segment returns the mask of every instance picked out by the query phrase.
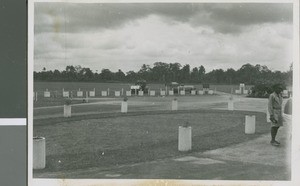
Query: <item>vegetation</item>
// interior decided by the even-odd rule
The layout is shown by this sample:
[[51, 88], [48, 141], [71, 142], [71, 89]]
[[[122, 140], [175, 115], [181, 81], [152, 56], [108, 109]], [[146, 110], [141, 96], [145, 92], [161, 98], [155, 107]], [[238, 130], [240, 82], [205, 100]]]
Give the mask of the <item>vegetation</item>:
[[201, 66], [190, 69], [190, 65], [187, 64], [182, 67], [180, 63], [173, 63], [155, 62], [151, 68], [150, 65], [143, 64], [138, 72], [130, 71], [125, 73], [120, 69], [116, 72], [112, 72], [108, 69], [102, 69], [101, 73], [93, 72], [90, 68], [86, 68], [79, 66], [67, 66], [65, 70], [61, 71], [57, 70], [52, 71], [44, 69], [40, 72], [34, 72], [34, 77], [35, 81], [77, 82], [135, 82], [140, 79], [146, 80], [147, 82], [158, 83], [168, 83], [172, 82], [187, 83], [200, 83], [223, 84], [235, 84], [244, 83], [249, 85], [281, 83], [287, 85], [292, 85], [292, 64], [289, 71], [285, 72], [277, 71], [272, 71], [266, 66], [262, 66], [258, 64], [254, 66], [248, 63], [242, 66], [240, 69], [236, 70], [230, 68], [226, 70], [220, 69], [215, 69], [210, 72], [206, 73], [205, 67], [201, 65]]

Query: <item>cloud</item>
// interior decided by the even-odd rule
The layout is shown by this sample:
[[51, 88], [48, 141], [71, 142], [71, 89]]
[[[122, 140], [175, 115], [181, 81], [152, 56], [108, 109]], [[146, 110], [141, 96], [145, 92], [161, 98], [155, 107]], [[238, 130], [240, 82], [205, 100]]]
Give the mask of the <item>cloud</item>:
[[169, 4], [165, 3], [144, 3], [140, 4], [134, 3], [112, 4], [40, 3], [36, 3], [35, 30], [35, 69], [39, 70], [45, 66], [48, 69], [64, 69], [66, 65], [79, 65], [100, 71], [104, 68], [108, 68], [114, 71], [121, 69], [125, 72], [131, 70], [138, 70], [142, 64], [152, 64], [158, 61], [170, 63], [178, 62], [182, 64], [190, 64], [192, 68], [204, 65], [207, 71], [217, 68], [239, 68], [246, 63], [267, 65], [272, 69], [282, 70], [287, 69], [292, 60], [292, 23], [291, 4], [240, 4], [176, 3]]
[[110, 3], [99, 3], [95, 4], [91, 3], [86, 4], [80, 3], [35, 3], [35, 33], [46, 32], [97, 32], [104, 29], [115, 29], [120, 28], [137, 19], [142, 19], [150, 15], [157, 15], [165, 17], [168, 23], [177, 22], [183, 22], [191, 24], [194, 26], [209, 26], [217, 32], [226, 33], [239, 33], [244, 26], [263, 23], [292, 22], [292, 4], [252, 3], [215, 4], [205, 3]]

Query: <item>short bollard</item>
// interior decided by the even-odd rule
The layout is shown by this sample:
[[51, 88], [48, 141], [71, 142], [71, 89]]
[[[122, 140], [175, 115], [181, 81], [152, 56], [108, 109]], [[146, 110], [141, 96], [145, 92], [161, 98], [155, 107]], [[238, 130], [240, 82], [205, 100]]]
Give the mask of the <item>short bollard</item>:
[[101, 91], [101, 96], [106, 97], [108, 95], [107, 91]]
[[178, 150], [180, 151], [187, 152], [185, 151], [190, 151], [192, 148], [192, 133], [191, 129], [192, 130], [191, 126], [179, 126], [178, 141]]
[[126, 91], [126, 96], [131, 96], [131, 91]]
[[233, 109], [234, 111], [234, 106], [233, 99], [234, 98], [230, 97], [228, 103], [228, 110], [232, 111]]
[[86, 95], [85, 102], [88, 103], [89, 102], [89, 98], [88, 91], [86, 91]]
[[172, 100], [172, 108], [170, 109], [174, 110], [178, 110], [178, 100], [176, 98]]
[[128, 105], [127, 98], [124, 98], [121, 104], [121, 113], [127, 113], [128, 111]]
[[121, 93], [120, 91], [115, 91], [115, 95], [116, 97], [120, 97]]
[[45, 97], [49, 98], [50, 96], [50, 90], [49, 92], [47, 88], [46, 91], [44, 93], [44, 97]]
[[254, 134], [255, 132], [255, 119], [256, 119], [255, 115], [249, 116], [250, 115], [246, 115], [245, 118], [245, 134]]
[[46, 155], [45, 138], [43, 137], [34, 137], [33, 140], [33, 169], [44, 169], [46, 165]]
[[142, 91], [138, 91], [138, 96], [143, 96], [144, 94], [144, 92]]
[[83, 91], [80, 90], [80, 88], [77, 92], [77, 97], [83, 97]]
[[71, 117], [71, 105], [64, 105], [64, 117]]

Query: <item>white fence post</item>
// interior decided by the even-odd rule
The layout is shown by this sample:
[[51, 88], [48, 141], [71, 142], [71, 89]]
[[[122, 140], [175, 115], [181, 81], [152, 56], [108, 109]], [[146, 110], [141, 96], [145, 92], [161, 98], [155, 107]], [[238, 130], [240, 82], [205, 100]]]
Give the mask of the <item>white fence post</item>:
[[33, 169], [44, 169], [46, 165], [46, 149], [45, 138], [43, 137], [34, 137], [33, 140]]
[[192, 130], [191, 126], [186, 127], [182, 126], [179, 126], [178, 141], [178, 150], [181, 151], [190, 151], [192, 148]]
[[176, 98], [172, 100], [172, 103], [171, 110], [178, 110], [178, 100]]
[[245, 117], [245, 133], [248, 134], [254, 134], [255, 132], [255, 117], [256, 119], [255, 115], [251, 116], [247, 115]]

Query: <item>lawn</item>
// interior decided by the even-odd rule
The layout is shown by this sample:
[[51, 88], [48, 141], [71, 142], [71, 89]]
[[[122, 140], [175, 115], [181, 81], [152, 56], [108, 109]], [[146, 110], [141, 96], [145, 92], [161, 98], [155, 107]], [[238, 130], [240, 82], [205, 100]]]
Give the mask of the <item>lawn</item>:
[[[178, 142], [178, 127], [188, 121], [192, 127], [192, 138], [193, 144], [191, 153], [196, 152], [201, 152], [243, 142], [257, 137], [262, 134], [267, 133], [269, 129], [269, 125], [265, 121], [265, 114], [256, 112], [233, 111], [192, 110], [194, 111], [175, 111], [177, 112], [163, 111], [139, 112], [123, 114], [119, 113], [101, 114], [85, 116], [77, 116], [70, 118], [34, 119], [34, 136], [42, 136], [46, 138], [47, 164], [45, 170], [35, 170], [34, 173], [82, 169], [94, 167], [103, 167], [103, 169], [108, 169], [117, 165], [137, 163], [179, 156], [186, 154], [178, 152], [177, 148]], [[246, 114], [256, 115], [256, 134], [252, 135], [244, 135], [244, 119]]]

